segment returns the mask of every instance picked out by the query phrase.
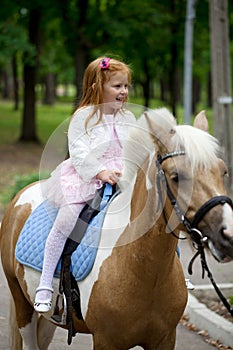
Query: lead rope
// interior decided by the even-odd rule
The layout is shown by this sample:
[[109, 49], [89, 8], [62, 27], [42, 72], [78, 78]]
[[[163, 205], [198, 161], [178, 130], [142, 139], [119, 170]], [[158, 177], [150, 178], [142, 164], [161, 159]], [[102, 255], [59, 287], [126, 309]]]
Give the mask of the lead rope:
[[205, 270], [207, 273], [207, 275], [211, 282], [216, 292], [223, 304], [231, 315], [233, 318], [233, 308], [229, 303], [217, 285], [215, 281], [211, 272], [210, 271], [206, 260], [204, 248], [202, 243], [200, 242], [198, 243], [197, 244], [197, 250], [198, 250], [191, 260], [188, 267], [188, 271], [191, 276], [192, 274], [192, 267], [194, 262], [196, 258], [200, 255], [201, 264], [202, 268], [202, 278], [204, 278]]

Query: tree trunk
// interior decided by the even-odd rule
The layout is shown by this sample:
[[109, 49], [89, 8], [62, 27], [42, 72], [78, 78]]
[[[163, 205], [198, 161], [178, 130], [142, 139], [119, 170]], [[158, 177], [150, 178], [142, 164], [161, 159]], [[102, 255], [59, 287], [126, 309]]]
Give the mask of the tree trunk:
[[212, 106], [212, 85], [211, 72], [208, 72], [207, 79], [207, 105], [210, 109]]
[[38, 142], [38, 139], [36, 129], [36, 98], [35, 89], [37, 73], [38, 59], [39, 37], [39, 28], [41, 16], [41, 11], [37, 8], [30, 11], [29, 16], [29, 28], [28, 26], [30, 44], [34, 46], [36, 50], [36, 53], [34, 57], [31, 57], [27, 54], [24, 55], [24, 67], [23, 71], [24, 87], [24, 104], [23, 113], [21, 134], [19, 140], [25, 142]]
[[145, 77], [145, 78], [142, 84], [143, 89], [144, 103], [145, 107], [149, 107], [150, 95], [150, 79], [149, 68], [147, 58], [144, 58], [143, 61], [143, 66]]
[[[79, 14], [78, 20], [73, 23], [73, 17], [71, 18], [69, 9], [70, 5], [68, 1], [58, 0], [65, 30], [66, 35], [68, 39], [66, 43], [67, 44], [67, 48], [74, 58], [75, 76], [76, 98], [75, 105], [74, 107], [76, 108], [80, 101], [82, 94], [82, 87], [83, 75], [89, 61], [89, 56], [90, 50], [92, 46], [88, 41], [85, 32], [88, 28], [87, 21], [87, 15], [89, 3], [89, 0], [77, 0], [73, 1], [73, 6], [76, 6]], [[67, 33], [67, 31], [73, 32], [72, 39]], [[96, 5], [99, 6], [99, 4]]]
[[3, 88], [2, 95], [3, 99], [7, 99], [10, 98], [10, 87], [9, 76], [7, 70], [8, 69], [4, 69], [3, 68], [2, 73]]
[[169, 95], [169, 87], [168, 80], [166, 74], [164, 74], [162, 78], [160, 80], [160, 100], [165, 103], [168, 103], [169, 99], [168, 97]]
[[227, 189], [232, 196], [233, 192], [233, 158], [232, 154], [233, 150], [232, 135], [232, 106], [231, 73], [230, 54], [228, 8], [228, 0], [212, 0], [210, 3], [210, 16], [211, 38], [211, 57], [212, 79], [212, 95], [214, 118], [214, 134], [218, 139], [221, 145], [224, 149], [224, 158], [227, 165], [228, 166], [229, 176], [226, 181]]
[[78, 105], [80, 101], [82, 94], [82, 85], [83, 77], [85, 69], [87, 66], [88, 62], [88, 58], [89, 56], [86, 48], [80, 45], [81, 46], [77, 46], [77, 48], [75, 58], [75, 78], [76, 94], [77, 102], [76, 100], [76, 105]]
[[193, 80], [192, 97], [192, 108], [191, 112], [195, 115], [197, 112], [196, 107], [197, 105], [200, 101], [201, 90], [201, 86], [200, 79], [196, 77], [194, 77]]
[[15, 53], [12, 58], [12, 65], [13, 79], [13, 83], [14, 101], [14, 110], [18, 110], [19, 106], [19, 91], [18, 76], [17, 61], [16, 57], [16, 53]]
[[82, 87], [83, 75], [88, 62], [89, 53], [90, 49], [88, 45], [87, 41], [83, 33], [85, 30], [85, 28], [87, 20], [87, 12], [89, 4], [89, 0], [78, 0], [78, 7], [80, 12], [79, 19], [77, 26], [78, 30], [77, 31], [77, 41], [75, 57], [75, 82], [76, 88], [77, 104], [79, 103], [82, 93]]
[[[171, 62], [169, 78], [170, 82], [170, 103], [173, 115], [176, 116], [176, 112], [177, 94], [178, 91], [177, 86], [177, 62], [178, 58], [177, 45], [174, 38], [171, 44]], [[176, 33], [175, 35], [176, 30], [173, 27], [171, 34], [172, 36], [176, 37]]]
[[184, 95], [184, 106], [185, 124], [190, 124], [192, 112], [194, 111], [195, 101], [192, 100], [192, 96], [196, 93], [192, 91], [193, 86], [193, 27], [195, 16], [195, 9], [197, 0], [186, 0], [186, 15], [185, 32], [184, 65], [184, 89], [183, 87]]
[[52, 105], [55, 103], [56, 97], [56, 75], [53, 73], [47, 73], [44, 80], [45, 87], [45, 91], [43, 103], [47, 105]]

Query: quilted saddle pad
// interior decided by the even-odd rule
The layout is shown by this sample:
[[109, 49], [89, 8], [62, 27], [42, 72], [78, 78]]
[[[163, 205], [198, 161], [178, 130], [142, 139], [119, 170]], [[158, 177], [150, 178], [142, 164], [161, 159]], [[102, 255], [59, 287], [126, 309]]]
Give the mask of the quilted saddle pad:
[[[55, 219], [57, 215], [58, 209], [51, 206], [48, 201], [44, 201], [34, 210], [26, 221], [18, 239], [16, 246], [15, 255], [17, 260], [24, 265], [28, 266], [42, 272], [44, 253], [44, 249], [47, 237], [53, 225]], [[106, 185], [100, 208], [102, 208], [98, 215], [93, 218], [89, 224], [85, 234], [77, 248], [73, 253], [71, 258], [72, 262], [72, 273], [77, 281], [83, 280], [91, 270], [93, 266], [97, 252], [100, 239], [101, 231], [106, 212], [108, 206], [115, 197], [117, 193], [109, 200], [112, 193], [112, 187]], [[55, 276], [60, 276], [61, 262], [60, 259], [55, 272]]]

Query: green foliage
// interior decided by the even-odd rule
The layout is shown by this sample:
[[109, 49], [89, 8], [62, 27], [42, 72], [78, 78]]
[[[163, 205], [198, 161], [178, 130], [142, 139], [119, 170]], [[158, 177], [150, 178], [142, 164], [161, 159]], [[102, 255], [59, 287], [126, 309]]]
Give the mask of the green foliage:
[[[17, 54], [17, 59], [19, 75], [18, 79], [21, 85], [22, 79], [23, 65], [25, 61], [25, 52], [32, 62], [36, 56], [36, 50], [29, 42], [28, 23], [30, 10], [35, 9], [39, 10], [41, 15], [40, 29], [39, 62], [38, 83], [43, 84], [46, 73], [55, 73], [57, 84], [77, 84], [77, 71], [81, 79], [84, 68], [89, 61], [99, 55], [117, 56], [131, 64], [135, 86], [140, 86], [140, 99], [145, 91], [145, 86], [149, 79], [151, 103], [150, 107], [154, 106], [154, 99], [162, 99], [164, 105], [171, 105], [170, 95], [176, 90], [178, 104], [182, 104], [182, 95], [184, 44], [184, 33], [186, 10], [186, 0], [165, 0], [161, 2], [150, 0], [123, 0], [119, 1], [113, 0], [72, 0], [62, 1], [52, 0], [42, 1], [16, 0], [10, 1], [2, 0], [0, 19], [0, 67], [11, 73], [10, 63], [13, 55]], [[206, 108], [208, 90], [207, 86], [210, 70], [210, 65], [209, 0], [197, 1], [196, 10], [196, 17], [194, 21], [194, 50], [193, 71], [199, 85], [203, 107]], [[229, 8], [230, 34], [232, 35], [233, 21], [232, 9], [233, 5], [229, 1]], [[174, 80], [177, 79], [177, 84], [174, 88]], [[233, 46], [231, 41], [231, 52], [233, 52]]]
[[19, 51], [23, 52], [27, 52], [30, 57], [35, 56], [35, 49], [28, 43], [27, 38], [27, 34], [24, 28], [23, 28], [12, 20], [8, 20], [10, 21], [0, 22], [0, 45], [1, 49], [0, 54], [0, 65], [3, 66], [9, 62], [14, 54]]
[[39, 176], [38, 173], [31, 173], [33, 174], [21, 175], [16, 175], [13, 182], [14, 183], [13, 186], [7, 186], [7, 187], [4, 192], [4, 193], [1, 194], [1, 201], [4, 206], [8, 205], [14, 196], [22, 189], [28, 185], [39, 180]]
[[13, 196], [15, 195], [22, 189], [28, 185], [39, 180], [39, 176], [38, 173], [32, 173], [34, 174], [20, 175], [16, 175], [15, 178], [14, 185], [12, 189]]
[[[179, 56], [182, 57], [183, 49], [183, 32], [185, 12], [185, 0], [170, 1], [166, 0], [160, 3], [153, 0], [135, 1], [121, 0], [122, 1], [90, 0], [85, 2], [78, 0], [70, 0], [58, 2], [54, 0], [43, 1], [39, 0], [33, 2], [27, 1], [13, 1], [9, 4], [4, 0], [9, 13], [7, 20], [13, 25], [15, 33], [8, 33], [5, 38], [8, 42], [17, 40], [16, 31], [25, 33], [27, 29], [28, 14], [31, 9], [39, 9], [42, 17], [41, 25], [40, 64], [40, 75], [41, 79], [47, 72], [57, 73], [59, 82], [74, 82], [74, 64], [77, 57], [77, 46], [82, 50], [86, 50], [86, 57], [96, 57], [96, 54], [116, 54], [126, 61], [132, 63], [135, 81], [143, 83], [145, 79], [145, 60], [148, 67], [151, 80], [155, 79], [159, 80], [169, 66], [172, 58], [170, 49], [173, 42], [179, 46]], [[30, 53], [29, 57], [33, 58], [33, 50], [27, 42], [27, 37], [20, 38], [19, 34], [16, 50]], [[2, 25], [6, 26], [6, 20], [2, 20]], [[2, 57], [7, 57], [3, 50]], [[8, 48], [13, 47], [8, 44]]]
[[56, 18], [49, 21], [44, 24], [45, 30], [42, 35], [43, 39], [43, 45], [40, 52], [41, 56], [40, 63], [40, 75], [43, 77], [46, 73], [51, 72], [56, 74], [57, 78], [57, 83], [67, 83], [72, 81], [74, 76], [74, 72], [73, 61], [72, 57], [66, 52], [65, 45], [65, 39], [61, 30], [61, 22], [59, 18]]

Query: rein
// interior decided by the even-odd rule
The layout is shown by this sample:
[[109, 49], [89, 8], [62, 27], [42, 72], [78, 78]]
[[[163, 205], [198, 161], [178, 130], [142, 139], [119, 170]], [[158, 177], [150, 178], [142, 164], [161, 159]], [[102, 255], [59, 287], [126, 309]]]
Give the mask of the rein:
[[[159, 154], [157, 157], [156, 164], [158, 171], [157, 181], [157, 185], [159, 197], [159, 204], [163, 205], [163, 215], [166, 225], [168, 225], [168, 222], [164, 208], [164, 201], [162, 193], [162, 187], [166, 189], [168, 198], [174, 209], [179, 220], [184, 226], [187, 232], [190, 236], [195, 245], [194, 245], [197, 250], [196, 254], [194, 255], [189, 264], [188, 271], [191, 276], [193, 263], [198, 256], [200, 256], [201, 263], [202, 269], [202, 278], [204, 278], [205, 270], [207, 273], [207, 275], [220, 299], [232, 317], [233, 315], [233, 307], [229, 304], [227, 300], [222, 293], [214, 280], [213, 276], [208, 267], [205, 255], [204, 243], [208, 241], [208, 237], [205, 236], [197, 229], [198, 225], [205, 215], [213, 208], [218, 205], [223, 205], [227, 202], [233, 209], [233, 204], [231, 199], [226, 196], [217, 196], [212, 198], [206, 202], [199, 208], [191, 222], [188, 220], [182, 212], [170, 188], [168, 183], [164, 172], [161, 165], [163, 161], [169, 158], [185, 155], [185, 151], [176, 151], [174, 152], [166, 153], [162, 156]], [[181, 239], [171, 230], [171, 232], [176, 238]]]

